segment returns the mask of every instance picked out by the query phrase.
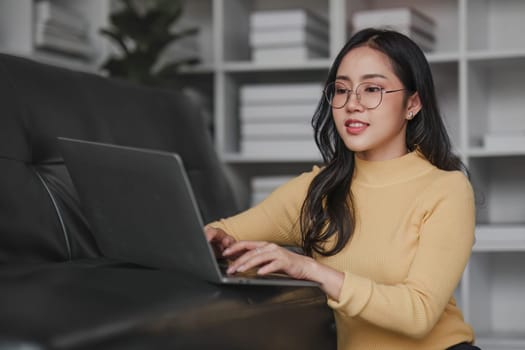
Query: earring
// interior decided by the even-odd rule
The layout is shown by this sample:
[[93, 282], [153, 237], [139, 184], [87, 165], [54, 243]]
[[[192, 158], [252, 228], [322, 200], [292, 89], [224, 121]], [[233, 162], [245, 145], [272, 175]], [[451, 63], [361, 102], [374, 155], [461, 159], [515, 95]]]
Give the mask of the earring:
[[411, 120], [413, 117], [413, 112], [409, 112], [407, 118], [409, 120]]

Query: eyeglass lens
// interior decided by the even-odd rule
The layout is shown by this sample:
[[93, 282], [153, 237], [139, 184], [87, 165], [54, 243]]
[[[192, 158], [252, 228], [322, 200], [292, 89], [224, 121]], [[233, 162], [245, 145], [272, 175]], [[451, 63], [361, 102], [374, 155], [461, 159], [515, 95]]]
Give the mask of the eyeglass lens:
[[351, 95], [354, 94], [360, 104], [366, 108], [371, 109], [378, 107], [382, 99], [382, 89], [380, 86], [370, 83], [363, 83], [357, 86], [355, 91], [353, 91], [344, 84], [340, 82], [332, 82], [326, 86], [325, 93], [327, 100], [332, 107], [337, 108], [343, 108], [349, 100]]

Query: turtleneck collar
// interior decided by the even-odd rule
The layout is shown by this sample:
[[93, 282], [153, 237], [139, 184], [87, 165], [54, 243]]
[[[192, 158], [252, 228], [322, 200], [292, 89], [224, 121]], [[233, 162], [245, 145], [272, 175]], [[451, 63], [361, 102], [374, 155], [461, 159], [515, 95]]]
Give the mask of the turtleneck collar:
[[426, 160], [424, 156], [417, 151], [413, 151], [403, 156], [385, 161], [368, 161], [360, 159], [358, 156], [354, 155], [355, 163], [354, 182], [366, 185], [375, 186], [385, 186], [405, 182], [429, 172], [435, 168], [431, 163]]

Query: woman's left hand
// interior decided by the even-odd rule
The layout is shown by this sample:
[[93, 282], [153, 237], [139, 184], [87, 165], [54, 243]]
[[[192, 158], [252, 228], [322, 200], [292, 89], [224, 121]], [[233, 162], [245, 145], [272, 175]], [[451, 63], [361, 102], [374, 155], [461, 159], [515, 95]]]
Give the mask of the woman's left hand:
[[227, 271], [230, 275], [238, 271], [243, 272], [252, 268], [260, 266], [256, 273], [263, 275], [275, 272], [282, 272], [296, 279], [312, 280], [311, 272], [314, 266], [315, 262], [312, 258], [302, 255], [294, 253], [276, 244], [272, 243], [257, 241], [241, 241], [235, 243], [223, 251], [223, 256], [227, 257], [240, 255], [237, 259], [232, 262]]

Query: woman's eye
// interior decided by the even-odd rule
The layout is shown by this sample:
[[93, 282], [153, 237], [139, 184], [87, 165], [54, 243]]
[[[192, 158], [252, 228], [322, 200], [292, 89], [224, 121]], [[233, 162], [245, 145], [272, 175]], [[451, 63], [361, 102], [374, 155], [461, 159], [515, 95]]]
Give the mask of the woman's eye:
[[336, 88], [335, 91], [336, 94], [345, 94], [347, 93], [347, 89], [343, 88]]
[[363, 91], [367, 93], [376, 93], [381, 91], [381, 87], [377, 86], [369, 85], [364, 87]]

